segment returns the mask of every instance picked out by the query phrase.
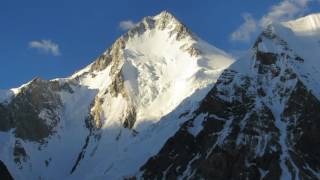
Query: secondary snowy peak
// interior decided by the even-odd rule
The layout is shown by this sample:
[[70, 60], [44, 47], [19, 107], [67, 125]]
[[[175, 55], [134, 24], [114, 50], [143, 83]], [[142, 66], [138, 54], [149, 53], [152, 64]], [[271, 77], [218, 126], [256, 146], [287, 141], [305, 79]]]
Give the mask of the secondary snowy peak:
[[310, 34], [315, 33], [319, 34], [320, 32], [320, 13], [316, 13], [318, 14], [312, 14], [298, 19], [286, 22], [283, 23], [283, 25], [289, 28], [293, 31], [299, 33], [303, 33]]
[[[269, 52], [280, 55], [286, 49], [290, 51], [290, 56], [286, 58], [286, 61], [293, 63], [292, 67], [299, 77], [307, 86], [311, 90], [312, 90], [315, 96], [320, 97], [320, 61], [319, 63], [320, 55], [320, 46], [319, 42], [320, 28], [320, 14], [314, 14], [287, 22], [284, 22], [280, 24], [272, 24], [263, 32], [262, 36], [269, 37], [266, 40], [259, 44], [259, 50], [265, 52]], [[298, 60], [301, 63], [297, 64]], [[276, 47], [274, 44], [276, 41]]]

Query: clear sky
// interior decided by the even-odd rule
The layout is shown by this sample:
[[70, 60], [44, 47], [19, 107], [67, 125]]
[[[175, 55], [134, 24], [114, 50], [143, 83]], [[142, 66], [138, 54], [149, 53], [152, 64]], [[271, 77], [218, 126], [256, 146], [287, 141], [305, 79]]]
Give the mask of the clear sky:
[[153, 16], [164, 10], [169, 11], [190, 28], [196, 34], [213, 45], [225, 51], [236, 54], [249, 47], [255, 36], [263, 27], [263, 23], [268, 20], [277, 21], [295, 18], [309, 13], [320, 12], [319, 1], [297, 0], [287, 0], [283, 1], [275, 0], [149, 0], [56, 0], [52, 1], [46, 0], [0, 0], [0, 89], [16, 87], [28, 81], [37, 76], [46, 79], [68, 76], [90, 63], [114, 42], [125, 31], [123, 25], [129, 26], [146, 16]]

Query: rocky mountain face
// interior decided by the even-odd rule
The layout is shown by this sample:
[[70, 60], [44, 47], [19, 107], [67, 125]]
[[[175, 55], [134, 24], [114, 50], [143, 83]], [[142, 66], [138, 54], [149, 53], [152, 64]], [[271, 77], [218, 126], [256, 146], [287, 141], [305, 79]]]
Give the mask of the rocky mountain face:
[[[166, 144], [158, 154], [150, 159], [141, 169], [146, 179], [186, 177], [192, 179], [310, 179], [319, 179], [317, 172], [319, 168], [319, 142], [317, 138], [319, 134], [320, 102], [303, 83], [293, 68], [304, 62], [302, 58], [294, 54], [284, 41], [277, 37], [273, 32], [265, 31], [258, 39], [253, 49], [250, 60], [253, 66], [247, 66], [247, 72], [252, 72], [248, 75], [239, 72], [237, 65], [239, 61], [223, 73], [214, 87], [208, 94], [194, 114], [192, 118], [183, 124], [178, 132], [168, 140]], [[275, 45], [280, 45], [281, 49], [280, 54], [260, 49], [259, 45], [265, 41], [269, 41]]]
[[91, 64], [67, 78], [47, 81], [37, 78], [19, 88], [0, 92], [0, 163], [0, 176], [7, 177], [7, 168], [14, 179], [222, 179], [320, 179], [320, 80], [320, 48], [317, 38], [320, 34], [320, 15], [311, 15], [294, 21], [271, 25], [263, 31], [247, 54], [235, 62], [230, 56], [200, 39], [168, 12], [163, 12], [156, 16], [145, 18], [132, 29], [121, 37], [108, 49]]
[[174, 136], [169, 139], [157, 155], [152, 156], [141, 168], [143, 179], [178, 179], [275, 179], [320, 179], [319, 169], [320, 161], [319, 157], [320, 103], [319, 99], [316, 95], [315, 89], [306, 85], [304, 81], [312, 81], [314, 74], [302, 74], [301, 70], [309, 60], [300, 56], [293, 50], [285, 39], [280, 36], [283, 27], [270, 26], [257, 39], [250, 53], [223, 72], [215, 85], [201, 103], [200, 107], [194, 112], [192, 118], [184, 123]]

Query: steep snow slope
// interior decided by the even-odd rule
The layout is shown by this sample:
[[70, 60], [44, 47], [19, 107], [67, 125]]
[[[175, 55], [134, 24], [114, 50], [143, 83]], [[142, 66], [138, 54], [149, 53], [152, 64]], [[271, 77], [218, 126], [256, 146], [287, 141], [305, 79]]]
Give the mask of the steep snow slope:
[[147, 32], [142, 36], [130, 39], [125, 50], [125, 62], [123, 66], [123, 72], [125, 84], [133, 98], [134, 103], [138, 105], [137, 110], [137, 122], [147, 120], [156, 120], [172, 111], [182, 100], [189, 96], [197, 89], [202, 88], [215, 81], [219, 72], [232, 62], [228, 56], [211, 47], [200, 40], [197, 44], [197, 49], [203, 50], [201, 57], [193, 57], [187, 52], [181, 50], [181, 46], [189, 46], [197, 41], [190, 38], [177, 43], [175, 37], [170, 37], [170, 32], [174, 29], [165, 29], [164, 31], [156, 32], [153, 31]]
[[[140, 166], [151, 156], [156, 154], [169, 137], [173, 135], [180, 125], [188, 118], [187, 114], [197, 107], [199, 102], [208, 92], [223, 70], [229, 66], [233, 61], [228, 55], [198, 38], [168, 12], [163, 12], [156, 16], [145, 18], [127, 33], [122, 36], [94, 62], [68, 78], [46, 81], [38, 78], [15, 90], [15, 94], [8, 105], [0, 106], [0, 113], [4, 126], [0, 128], [4, 132], [0, 134], [1, 158], [16, 179], [76, 179], [83, 178], [118, 179], [136, 174]], [[34, 130], [41, 132], [41, 137], [37, 135]], [[14, 116], [9, 112], [20, 112]], [[13, 124], [9, 119], [14, 119]]]

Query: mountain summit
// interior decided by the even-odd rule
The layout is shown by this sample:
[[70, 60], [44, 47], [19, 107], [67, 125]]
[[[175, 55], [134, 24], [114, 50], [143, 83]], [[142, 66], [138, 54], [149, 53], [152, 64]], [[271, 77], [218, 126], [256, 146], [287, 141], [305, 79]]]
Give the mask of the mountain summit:
[[170, 13], [164, 11], [154, 17], [146, 17], [118, 39], [92, 63], [69, 77], [50, 80], [36, 78], [16, 89], [0, 91], [0, 176], [10, 177], [8, 170], [14, 179], [215, 179], [220, 180], [239, 179], [262, 180], [285, 179], [320, 179], [320, 84], [319, 14], [311, 15], [297, 20], [271, 25], [260, 34], [248, 53], [235, 62], [229, 55], [200, 39]]

